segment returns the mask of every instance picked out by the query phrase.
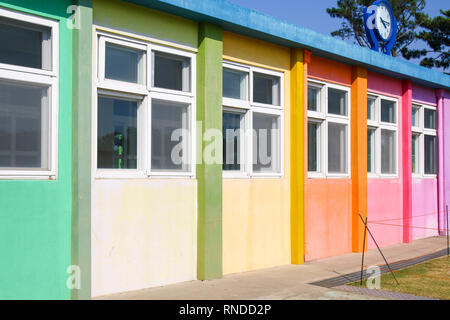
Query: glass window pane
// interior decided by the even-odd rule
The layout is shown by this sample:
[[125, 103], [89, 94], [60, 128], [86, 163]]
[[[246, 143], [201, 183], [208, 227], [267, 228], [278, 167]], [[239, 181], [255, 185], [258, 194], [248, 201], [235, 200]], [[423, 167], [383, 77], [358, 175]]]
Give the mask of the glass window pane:
[[418, 106], [414, 106], [413, 104], [412, 111], [412, 127], [420, 127], [419, 119], [420, 117], [420, 107]]
[[436, 129], [436, 112], [437, 111], [426, 108], [424, 110], [424, 127], [428, 129]]
[[48, 89], [44, 88], [14, 83], [0, 82], [0, 166], [3, 169], [49, 169], [48, 156], [48, 114], [49, 110], [47, 94]]
[[191, 91], [190, 79], [191, 75], [191, 65], [190, 58], [170, 54], [159, 52], [153, 52], [154, 57], [153, 80], [153, 86], [161, 88], [182, 91], [187, 92]]
[[319, 171], [319, 167], [318, 163], [319, 133], [320, 124], [315, 122], [308, 122], [308, 171], [311, 172], [317, 172]]
[[332, 88], [328, 88], [328, 113], [333, 114], [346, 116], [347, 114], [347, 92], [340, 90], [339, 90]]
[[412, 137], [412, 173], [419, 173], [419, 135], [413, 134]]
[[97, 164], [98, 168], [107, 169], [137, 169], [137, 115], [138, 101], [125, 100], [117, 98], [99, 97], [98, 102], [98, 155]]
[[32, 24], [20, 22], [5, 18], [0, 18], [0, 63], [40, 69], [51, 70], [51, 49], [51, 29], [46, 27], [38, 26]]
[[239, 113], [223, 112], [223, 170], [233, 170], [237, 171], [241, 170], [241, 154], [240, 150], [241, 146], [241, 134], [242, 136], [241, 127], [241, 121], [244, 115]]
[[368, 129], [367, 134], [367, 173], [371, 173], [375, 172], [375, 134], [376, 130], [374, 129]]
[[269, 104], [279, 106], [280, 104], [280, 81], [279, 77], [272, 76], [258, 73], [254, 73], [253, 86], [253, 101], [259, 103]]
[[280, 143], [279, 136], [280, 138], [279, 127], [279, 117], [272, 115], [253, 113], [253, 172], [279, 172], [280, 147]]
[[382, 99], [381, 100], [381, 121], [384, 122], [391, 123], [395, 123], [397, 122], [396, 117], [396, 113], [395, 102]]
[[152, 151], [151, 158], [151, 167], [153, 171], [189, 171], [189, 135], [188, 106], [184, 104], [154, 100], [152, 102], [152, 114], [151, 147]]
[[374, 98], [369, 97], [367, 100], [367, 119], [370, 120], [376, 120], [375, 117], [375, 111], [376, 99]]
[[224, 68], [223, 71], [223, 96], [229, 98], [247, 100], [247, 85], [248, 73]]
[[328, 123], [328, 172], [333, 173], [347, 173], [347, 125], [340, 124], [334, 123]]
[[142, 67], [144, 53], [141, 51], [132, 49], [125, 47], [107, 43], [106, 45], [105, 60], [105, 77], [109, 79], [134, 83], [144, 83], [143, 66]]
[[436, 136], [432, 136], [426, 135], [424, 137], [424, 142], [425, 170], [425, 174], [437, 174], [437, 141]]
[[320, 111], [320, 88], [309, 86], [308, 89], [308, 110], [313, 111]]
[[396, 135], [395, 131], [386, 130], [382, 129], [381, 132], [381, 174], [396, 174]]

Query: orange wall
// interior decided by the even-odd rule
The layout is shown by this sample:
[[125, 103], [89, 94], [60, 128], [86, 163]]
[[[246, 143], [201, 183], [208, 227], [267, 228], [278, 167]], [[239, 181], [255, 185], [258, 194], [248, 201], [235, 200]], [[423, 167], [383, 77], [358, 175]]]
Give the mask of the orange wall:
[[[305, 217], [305, 260], [309, 261], [337, 255], [352, 252], [352, 183], [350, 178], [346, 179], [307, 179], [305, 197], [305, 204], [306, 208]], [[307, 67], [308, 73], [308, 78], [313, 78], [350, 87], [352, 82], [352, 69], [350, 66], [312, 55], [311, 60]], [[308, 148], [305, 145], [305, 154]]]

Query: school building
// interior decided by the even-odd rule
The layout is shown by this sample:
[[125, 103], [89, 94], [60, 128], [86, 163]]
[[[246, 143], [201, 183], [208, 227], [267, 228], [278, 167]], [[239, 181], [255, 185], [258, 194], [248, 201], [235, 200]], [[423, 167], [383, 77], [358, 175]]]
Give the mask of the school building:
[[[186, 281], [218, 279], [224, 275], [289, 264], [296, 264], [363, 250], [364, 218], [381, 247], [446, 234], [445, 213], [450, 197], [450, 76], [294, 25], [223, 0], [186, 1], [182, 0], [0, 0], [0, 299], [82, 299]], [[231, 138], [235, 143], [230, 149], [227, 130], [247, 132], [261, 129], [269, 132], [263, 149], [267, 149], [268, 161], [260, 161], [261, 137], [244, 133]], [[204, 159], [214, 145], [219, 162]], [[172, 133], [179, 129], [181, 139], [174, 142]], [[173, 162], [173, 152], [178, 148], [179, 161]]]

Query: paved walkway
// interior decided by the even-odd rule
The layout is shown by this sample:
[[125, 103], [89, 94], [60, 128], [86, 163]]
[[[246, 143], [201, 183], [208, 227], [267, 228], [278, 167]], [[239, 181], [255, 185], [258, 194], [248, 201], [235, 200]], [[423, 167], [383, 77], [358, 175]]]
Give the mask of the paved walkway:
[[[352, 253], [344, 255], [311, 262], [301, 265], [287, 265], [279, 267], [224, 276], [224, 278], [210, 281], [193, 281], [160, 287], [99, 297], [96, 299], [110, 299], [175, 300], [181, 299], [185, 300], [252, 300], [256, 299], [297, 300], [311, 299], [326, 300], [348, 300], [383, 299], [383, 297], [378, 297], [340, 290], [333, 288], [329, 289], [313, 285], [309, 283], [346, 274], [360, 270], [361, 254]], [[409, 244], [401, 244], [383, 248], [383, 252], [389, 263], [410, 259], [437, 251], [446, 247], [446, 237], [434, 237], [415, 241]], [[383, 265], [384, 261], [376, 249], [366, 252], [365, 259], [365, 265]]]

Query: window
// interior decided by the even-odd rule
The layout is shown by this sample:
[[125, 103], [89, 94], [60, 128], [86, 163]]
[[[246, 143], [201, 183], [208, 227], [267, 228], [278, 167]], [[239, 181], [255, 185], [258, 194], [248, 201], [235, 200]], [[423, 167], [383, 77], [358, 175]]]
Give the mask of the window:
[[396, 177], [398, 173], [398, 125], [397, 121], [398, 117], [398, 100], [383, 96], [368, 94], [367, 105], [368, 110], [367, 121], [368, 130], [367, 157], [368, 165], [367, 169], [369, 177]]
[[55, 178], [57, 173], [57, 135], [58, 85], [58, 23], [44, 19], [7, 10], [0, 8], [0, 178]]
[[417, 104], [413, 104], [412, 107], [413, 115], [413, 119], [416, 118], [412, 125], [412, 172], [414, 177], [435, 177], [437, 173], [437, 116], [436, 107], [427, 105]]
[[195, 160], [192, 148], [195, 129], [195, 89], [194, 85], [195, 55], [178, 49], [168, 48], [148, 42], [130, 40], [105, 33], [99, 31], [98, 36], [99, 52], [97, 96], [97, 125], [96, 158], [98, 177], [137, 177], [144, 178], [154, 176], [194, 176]]
[[223, 166], [224, 177], [240, 177], [269, 176], [278, 177], [282, 175], [282, 143], [283, 139], [282, 126], [283, 112], [282, 108], [283, 102], [282, 97], [283, 77], [282, 73], [271, 71], [265, 69], [224, 62], [223, 75]]
[[308, 167], [309, 177], [326, 177], [324, 176], [346, 177], [350, 177], [350, 112], [349, 99], [350, 89], [340, 86], [320, 82], [310, 81], [308, 84]]

